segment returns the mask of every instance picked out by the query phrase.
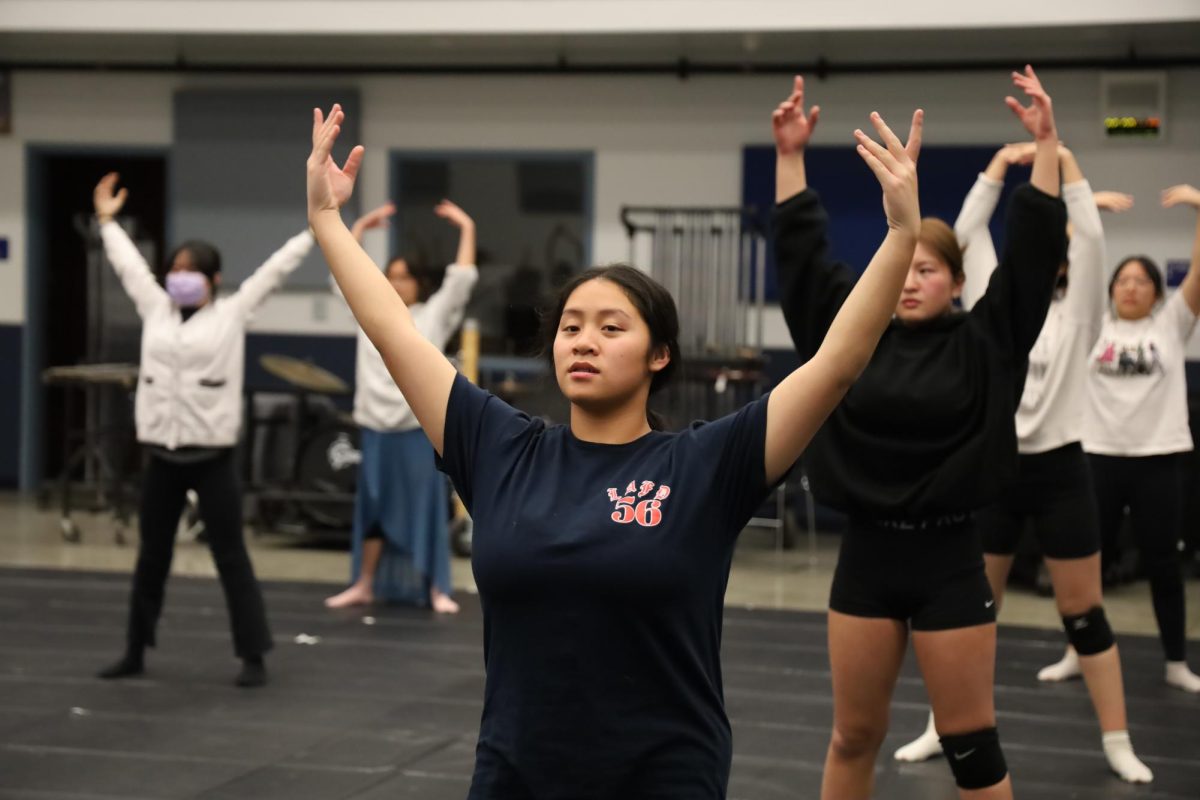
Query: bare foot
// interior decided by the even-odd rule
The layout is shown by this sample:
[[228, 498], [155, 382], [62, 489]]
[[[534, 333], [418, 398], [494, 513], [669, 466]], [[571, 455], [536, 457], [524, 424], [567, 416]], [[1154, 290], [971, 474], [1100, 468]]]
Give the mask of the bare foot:
[[336, 595], [326, 598], [324, 603], [327, 608], [342, 608], [372, 604], [374, 600], [373, 593], [370, 588], [356, 583], [344, 591]]
[[459, 604], [453, 600], [450, 596], [441, 592], [436, 589], [431, 589], [431, 604], [432, 608], [436, 613], [443, 614], [455, 614], [459, 612], [460, 608]]

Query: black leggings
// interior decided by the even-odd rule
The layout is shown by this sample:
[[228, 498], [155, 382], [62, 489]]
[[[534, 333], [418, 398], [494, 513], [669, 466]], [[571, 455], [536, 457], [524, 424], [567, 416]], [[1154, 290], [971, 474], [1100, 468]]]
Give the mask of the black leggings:
[[1181, 531], [1182, 497], [1181, 462], [1177, 454], [1136, 457], [1093, 455], [1090, 459], [1097, 498], [1101, 539], [1106, 549], [1110, 548], [1119, 536], [1125, 509], [1129, 509], [1134, 539], [1141, 553], [1143, 568], [1150, 582], [1153, 605], [1166, 658], [1170, 661], [1182, 661], [1185, 657], [1185, 598], [1178, 546]]
[[139, 523], [140, 535], [138, 558], [133, 580], [128, 632], [128, 647], [139, 650], [155, 644], [156, 625], [161, 613], [174, 547], [176, 533], [189, 488], [199, 496], [199, 510], [215, 565], [219, 574], [230, 618], [235, 652], [241, 658], [260, 656], [273, 647], [262, 596], [243, 539], [242, 498], [236, 475], [232, 448], [214, 457], [193, 463], [176, 463], [154, 456], [148, 459], [142, 486]]

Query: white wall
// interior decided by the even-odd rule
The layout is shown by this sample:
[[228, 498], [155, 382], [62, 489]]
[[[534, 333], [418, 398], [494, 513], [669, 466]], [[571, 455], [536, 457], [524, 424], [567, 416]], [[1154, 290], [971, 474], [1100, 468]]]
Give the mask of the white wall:
[[[682, 82], [670, 77], [419, 77], [365, 76], [355, 80], [361, 92], [366, 168], [359, 188], [364, 209], [386, 201], [388, 149], [566, 149], [595, 151], [595, 216], [593, 252], [596, 262], [626, 258], [626, 240], [617, 216], [621, 204], [736, 204], [740, 199], [741, 147], [769, 141], [768, 113], [791, 86], [787, 77], [701, 77]], [[0, 236], [10, 237], [10, 261], [0, 263], [0, 324], [24, 321], [24, 146], [49, 143], [169, 145], [171, 138], [171, 98], [176, 87], [198, 85], [311, 84], [312, 79], [19, 72], [13, 76], [13, 135], [0, 139], [0, 172], [11, 189], [0, 197]], [[1074, 148], [1093, 186], [1133, 192], [1138, 205], [1128, 214], [1108, 219], [1110, 261], [1135, 250], [1162, 259], [1188, 257], [1194, 224], [1186, 211], [1157, 209], [1158, 191], [1174, 182], [1200, 182], [1200, 69], [1170, 71], [1166, 142], [1152, 145], [1105, 141], [1100, 123], [1099, 74], [1049, 71], [1043, 76], [1054, 97], [1061, 135]], [[809, 96], [824, 109], [815, 140], [821, 144], [851, 143], [850, 132], [873, 108], [901, 123], [918, 103], [927, 110], [927, 141], [932, 144], [989, 143], [1020, 138], [1022, 131], [1001, 102], [1009, 87], [1005, 74], [862, 76], [810, 82]], [[348, 334], [353, 322], [340, 306], [317, 295], [294, 293], [274, 297], [258, 316], [257, 331]], [[768, 345], [788, 347], [786, 331], [776, 313], [768, 325]], [[384, 240], [378, 236], [369, 249], [381, 260]], [[338, 75], [328, 81], [343, 86], [351, 79]]]

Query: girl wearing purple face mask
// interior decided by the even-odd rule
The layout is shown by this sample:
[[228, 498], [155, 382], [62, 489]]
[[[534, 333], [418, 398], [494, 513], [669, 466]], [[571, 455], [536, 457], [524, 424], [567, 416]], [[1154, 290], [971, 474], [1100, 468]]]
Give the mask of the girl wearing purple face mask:
[[134, 575], [125, 654], [98, 675], [108, 679], [142, 674], [144, 648], [155, 645], [155, 633], [173, 553], [174, 538], [188, 490], [195, 490], [229, 611], [235, 653], [244, 663], [236, 681], [239, 686], [259, 686], [267, 681], [263, 657], [272, 645], [263, 600], [243, 539], [241, 491], [236, 477], [233, 453], [241, 423], [245, 328], [251, 315], [302, 261], [315, 243], [308, 230], [289, 239], [228, 297], [215, 298], [221, 275], [220, 253], [202, 240], [183, 242], [167, 258], [165, 280], [161, 284], [124, 230], [112, 220], [126, 201], [127, 189], [116, 190], [118, 174], [103, 176], [94, 191], [94, 205], [106, 254], [143, 322], [140, 370], [135, 409], [137, 437], [149, 454], [144, 474], [139, 513], [139, 553]]

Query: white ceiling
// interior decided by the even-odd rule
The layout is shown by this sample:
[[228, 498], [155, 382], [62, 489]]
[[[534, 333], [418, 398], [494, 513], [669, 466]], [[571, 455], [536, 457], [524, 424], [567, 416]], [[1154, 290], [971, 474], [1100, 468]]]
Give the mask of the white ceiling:
[[1063, 28], [877, 31], [824, 31], [560, 35], [313, 35], [0, 32], [0, 65], [19, 67], [54, 66], [165, 68], [277, 68], [288, 69], [335, 67], [368, 70], [425, 68], [552, 67], [561, 63], [581, 69], [640, 66], [673, 68], [682, 58], [695, 65], [722, 68], [770, 69], [828, 61], [831, 70], [917, 63], [925, 65], [979, 63], [1042, 63], [1095, 62], [1113, 66], [1135, 54], [1137, 58], [1200, 65], [1200, 21], [1165, 24], [1094, 25]]

